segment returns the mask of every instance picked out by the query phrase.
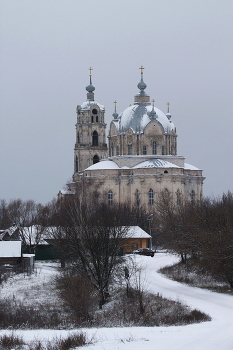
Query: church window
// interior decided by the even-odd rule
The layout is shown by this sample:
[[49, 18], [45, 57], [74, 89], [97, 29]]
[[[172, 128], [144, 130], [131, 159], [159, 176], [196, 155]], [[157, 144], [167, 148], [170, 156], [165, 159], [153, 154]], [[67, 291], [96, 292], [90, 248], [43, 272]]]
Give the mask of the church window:
[[177, 205], [181, 205], [181, 193], [179, 189], [178, 189], [176, 193], [176, 201]]
[[169, 198], [169, 194], [170, 194], [168, 189], [166, 187], [164, 190], [164, 197], [167, 201]]
[[110, 189], [108, 192], [108, 205], [110, 205], [110, 207], [113, 203], [113, 193]]
[[97, 155], [96, 154], [93, 158], [93, 164], [95, 164], [99, 162], [99, 156]]
[[111, 148], [111, 156], [114, 156], [114, 145], [112, 143]]
[[75, 163], [75, 171], [78, 172], [79, 171], [78, 162], [78, 157], [76, 154]]
[[145, 145], [143, 145], [143, 155], [146, 155], [147, 153], [147, 146]]
[[93, 122], [93, 118], [94, 118], [92, 114], [91, 119], [92, 124]]
[[92, 146], [98, 146], [98, 135], [97, 131], [94, 131], [92, 135]]
[[132, 145], [128, 145], [128, 155], [132, 155]]
[[140, 196], [139, 191], [140, 190], [136, 189], [135, 194], [135, 198], [136, 206], [139, 207], [140, 203]]
[[165, 147], [166, 146], [162, 145], [162, 155], [165, 155]]
[[167, 174], [168, 172], [169, 171], [165, 170], [164, 173]]
[[96, 116], [96, 122], [98, 122], [98, 116]]
[[150, 189], [148, 194], [149, 196], [149, 205], [153, 205], [154, 203], [154, 193], [153, 189]]
[[97, 113], [97, 109], [94, 108], [92, 111], [92, 114], [96, 115]]
[[155, 155], [157, 154], [157, 146], [156, 141], [153, 141], [152, 146], [152, 154]]
[[190, 194], [191, 202], [194, 203], [195, 201], [195, 192], [193, 189]]
[[119, 153], [120, 155], [119, 146], [116, 146], [116, 154], [118, 157]]

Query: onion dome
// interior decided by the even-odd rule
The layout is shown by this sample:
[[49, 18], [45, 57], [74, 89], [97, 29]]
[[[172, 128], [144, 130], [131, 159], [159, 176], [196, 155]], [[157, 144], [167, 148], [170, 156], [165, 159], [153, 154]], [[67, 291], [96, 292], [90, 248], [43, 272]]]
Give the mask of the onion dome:
[[87, 100], [94, 101], [94, 92], [95, 88], [92, 84], [91, 75], [92, 77], [91, 70], [93, 70], [90, 66], [89, 71], [90, 69], [90, 75], [89, 73], [90, 79], [90, 84], [86, 86], [87, 96]]
[[113, 115], [112, 113], [113, 119], [118, 119], [118, 113], [116, 111], [116, 103], [118, 102], [114, 101], [115, 106], [114, 111]]
[[169, 121], [170, 121], [171, 117], [170, 110], [169, 112], [170, 103], [169, 102], [167, 103], [168, 109], [166, 115]]
[[152, 103], [152, 109], [149, 113], [149, 115], [150, 119], [154, 119], [157, 118], [156, 112], [154, 108], [154, 102], [155, 102], [153, 98]]

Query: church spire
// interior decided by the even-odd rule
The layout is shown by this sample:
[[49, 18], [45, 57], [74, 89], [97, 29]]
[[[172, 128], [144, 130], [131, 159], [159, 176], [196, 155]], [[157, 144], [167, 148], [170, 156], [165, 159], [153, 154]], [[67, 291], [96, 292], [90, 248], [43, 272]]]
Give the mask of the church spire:
[[92, 78], [91, 80], [92, 75], [91, 71], [94, 69], [90, 67], [89, 69], [90, 71], [90, 75], [89, 73], [90, 79], [90, 83], [87, 87], [86, 85], [87, 95], [87, 100], [92, 101], [94, 101], [94, 92], [95, 88], [92, 84]]
[[112, 102], [115, 104], [114, 113], [112, 114], [113, 118], [114, 119], [118, 119], [118, 113], [116, 111], [116, 107], [117, 101]]
[[140, 92], [135, 97], [135, 103], [138, 104], [144, 103], [149, 104], [150, 98], [145, 92], [144, 90], [145, 90], [147, 86], [143, 80], [143, 69], [145, 69], [142, 65], [139, 69], [141, 70], [141, 79], [137, 86], [139, 88]]
[[166, 115], [169, 121], [171, 119], [170, 108], [170, 104], [171, 103], [167, 102], [167, 111]]

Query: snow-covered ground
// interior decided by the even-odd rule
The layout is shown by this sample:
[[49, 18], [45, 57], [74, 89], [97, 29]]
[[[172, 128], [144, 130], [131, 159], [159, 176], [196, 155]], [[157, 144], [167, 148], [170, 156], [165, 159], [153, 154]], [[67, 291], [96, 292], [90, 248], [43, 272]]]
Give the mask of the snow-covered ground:
[[[89, 337], [94, 339], [94, 343], [84, 347], [88, 350], [173, 350], [233, 350], [233, 297], [228, 295], [220, 294], [197, 288], [190, 287], [170, 280], [156, 272], [161, 267], [168, 265], [176, 261], [176, 258], [163, 253], [156, 253], [154, 258], [137, 256], [135, 258], [145, 266], [144, 272], [147, 279], [149, 289], [155, 293], [159, 293], [166, 297], [181, 301], [208, 314], [212, 317], [212, 321], [184, 326], [162, 327], [144, 327], [87, 329], [83, 330]], [[34, 331], [16, 331], [16, 333], [20, 333], [26, 341], [36, 339], [51, 339], [55, 336], [64, 336], [71, 332], [63, 330], [38, 330]], [[0, 334], [9, 332], [1, 330]]]

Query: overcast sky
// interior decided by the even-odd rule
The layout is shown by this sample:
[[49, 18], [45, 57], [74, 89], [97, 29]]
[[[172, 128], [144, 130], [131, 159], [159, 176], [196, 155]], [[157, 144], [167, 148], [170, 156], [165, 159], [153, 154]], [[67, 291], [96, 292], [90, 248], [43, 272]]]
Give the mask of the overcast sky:
[[106, 121], [109, 125], [114, 108], [113, 100], [117, 100], [117, 108], [118, 114], [133, 103], [140, 77], [139, 66], [144, 65], [144, 80], [147, 85], [146, 93], [156, 100], [154, 105], [166, 113], [166, 103], [170, 101], [170, 110], [178, 135], [178, 155], [186, 156], [186, 162], [194, 165], [203, 170], [203, 174], [206, 178], [204, 185], [204, 196], [218, 196], [229, 190], [233, 192], [233, 161], [232, 157], [233, 143], [233, 97], [233, 0], [142, 0], [0, 0], [0, 113], [1, 119], [0, 154], [0, 198], [8, 200], [12, 198], [33, 199], [37, 202], [45, 203], [51, 200], [73, 175], [73, 152], [75, 140], [76, 106], [86, 100], [86, 86], [89, 82], [89, 66], [93, 67], [93, 84], [96, 88], [95, 99], [106, 107]]

